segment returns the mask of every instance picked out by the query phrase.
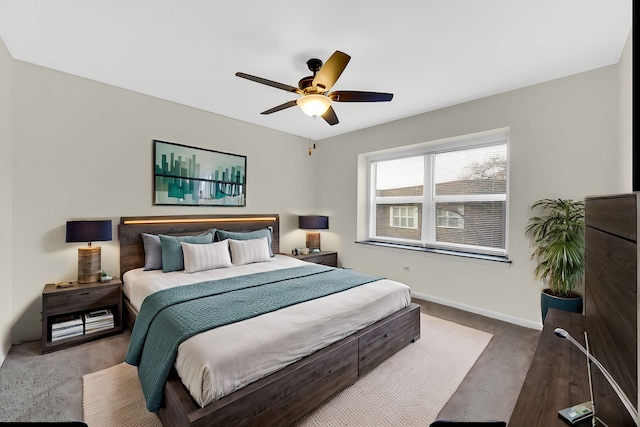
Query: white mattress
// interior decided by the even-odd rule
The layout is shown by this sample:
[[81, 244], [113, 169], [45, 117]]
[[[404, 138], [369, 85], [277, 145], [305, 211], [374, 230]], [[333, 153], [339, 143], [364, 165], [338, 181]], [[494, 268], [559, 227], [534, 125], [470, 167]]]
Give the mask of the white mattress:
[[[409, 305], [411, 298], [410, 288], [401, 283], [385, 279], [353, 288], [346, 291], [288, 307], [247, 320], [213, 329], [191, 337], [179, 346], [175, 366], [179, 376], [197, 403], [204, 406], [286, 366], [363, 328]], [[276, 255], [272, 261], [194, 273], [132, 270], [123, 275], [124, 292], [138, 310], [146, 296], [161, 289], [209, 280], [303, 265], [307, 263], [291, 257]]]

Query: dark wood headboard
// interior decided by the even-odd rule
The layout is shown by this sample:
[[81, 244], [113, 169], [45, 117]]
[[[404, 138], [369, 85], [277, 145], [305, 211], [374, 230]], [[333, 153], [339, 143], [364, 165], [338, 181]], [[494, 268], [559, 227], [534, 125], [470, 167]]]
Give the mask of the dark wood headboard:
[[200, 215], [158, 216], [122, 217], [118, 229], [120, 252], [120, 278], [127, 271], [144, 266], [144, 252], [141, 233], [173, 235], [187, 235], [194, 234], [214, 228], [236, 232], [245, 232], [257, 230], [269, 227], [273, 227], [272, 249], [273, 253], [279, 253], [279, 214], [274, 214], [257, 215]]

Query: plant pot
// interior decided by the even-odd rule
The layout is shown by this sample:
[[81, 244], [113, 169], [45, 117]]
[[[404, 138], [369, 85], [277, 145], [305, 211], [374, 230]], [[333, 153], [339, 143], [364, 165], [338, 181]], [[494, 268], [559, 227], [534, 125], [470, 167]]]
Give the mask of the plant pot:
[[583, 298], [581, 294], [576, 293], [577, 296], [573, 297], [563, 297], [555, 296], [549, 293], [547, 288], [541, 292], [541, 302], [542, 322], [544, 323], [548, 309], [551, 308], [577, 313], [582, 313], [583, 309]]

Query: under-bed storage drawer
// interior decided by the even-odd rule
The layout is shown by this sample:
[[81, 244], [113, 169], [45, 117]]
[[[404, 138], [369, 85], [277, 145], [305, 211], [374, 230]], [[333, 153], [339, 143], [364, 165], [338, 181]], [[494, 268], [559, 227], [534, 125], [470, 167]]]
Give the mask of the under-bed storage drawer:
[[[195, 425], [236, 426], [280, 426], [288, 424], [312, 408], [318, 406], [337, 391], [355, 382], [358, 378], [357, 363], [357, 337], [348, 337], [295, 363], [286, 368], [249, 385], [202, 408], [198, 407], [182, 384], [174, 368], [165, 387], [165, 399], [175, 402], [162, 408], [158, 414], [163, 424], [175, 427]], [[170, 409], [178, 402], [182, 402], [191, 414], [187, 417]], [[189, 418], [197, 419], [206, 417], [206, 421], [192, 423]]]
[[363, 330], [343, 339], [284, 368], [212, 403], [200, 409], [181, 382], [174, 368], [165, 386], [164, 404], [158, 413], [163, 425], [175, 427], [186, 426], [197, 427], [213, 425], [218, 426], [279, 426], [290, 425], [311, 409], [316, 407], [332, 395], [355, 381], [364, 371], [358, 369], [361, 338], [366, 350], [366, 363], [360, 365], [372, 369], [374, 361], [386, 359], [389, 354], [384, 357], [375, 357], [371, 354], [372, 346], [364, 344], [373, 338], [377, 327], [384, 327], [387, 335], [383, 349], [400, 348], [420, 337], [420, 306], [415, 303]]
[[410, 307], [410, 315], [405, 316], [393, 315], [389, 316], [382, 324], [372, 329], [366, 328], [358, 334], [359, 338], [359, 375], [361, 376], [378, 365], [384, 360], [411, 342], [420, 338], [420, 306], [414, 303]]

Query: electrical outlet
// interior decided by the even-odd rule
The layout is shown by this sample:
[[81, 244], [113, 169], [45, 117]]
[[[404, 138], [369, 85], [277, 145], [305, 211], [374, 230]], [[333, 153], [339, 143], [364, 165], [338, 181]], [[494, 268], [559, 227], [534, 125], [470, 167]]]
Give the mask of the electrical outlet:
[[411, 270], [409, 266], [403, 266], [403, 271], [406, 272], [410, 272]]

